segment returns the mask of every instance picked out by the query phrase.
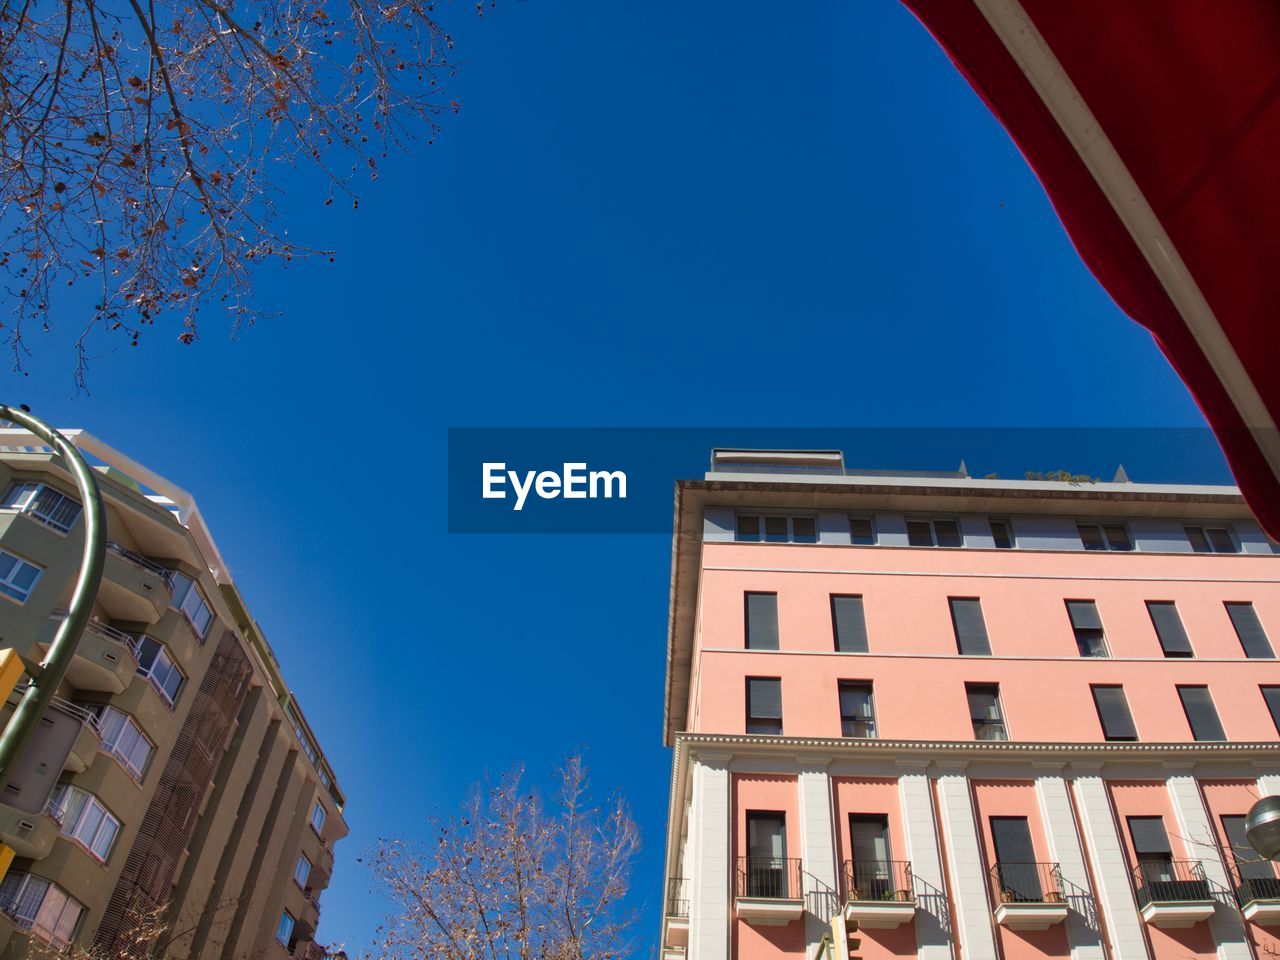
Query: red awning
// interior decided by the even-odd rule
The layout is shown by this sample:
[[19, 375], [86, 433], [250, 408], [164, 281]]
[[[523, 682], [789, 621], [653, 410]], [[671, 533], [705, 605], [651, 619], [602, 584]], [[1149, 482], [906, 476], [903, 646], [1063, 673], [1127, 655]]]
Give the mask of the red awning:
[[928, 28], [1011, 135], [1040, 179], [1082, 259], [1123, 310], [1149, 330], [1191, 391], [1221, 443], [1241, 489], [1272, 538], [1280, 538], [1280, 355], [1280, 4], [1272, 0], [1093, 0], [902, 0]]

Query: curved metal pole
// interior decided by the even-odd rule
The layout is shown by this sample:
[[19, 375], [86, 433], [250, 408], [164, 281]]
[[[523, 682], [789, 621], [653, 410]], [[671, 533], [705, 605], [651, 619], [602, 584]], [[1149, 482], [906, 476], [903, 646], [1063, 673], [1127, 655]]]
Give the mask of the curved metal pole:
[[74, 477], [82, 499], [84, 523], [84, 546], [81, 564], [67, 615], [60, 625], [45, 657], [0, 736], [0, 791], [7, 785], [17, 762], [46, 711], [73, 657], [92, 610], [103, 571], [106, 545], [105, 513], [96, 477], [79, 450], [57, 431], [26, 411], [0, 404], [0, 417], [20, 425], [42, 440], [64, 458]]

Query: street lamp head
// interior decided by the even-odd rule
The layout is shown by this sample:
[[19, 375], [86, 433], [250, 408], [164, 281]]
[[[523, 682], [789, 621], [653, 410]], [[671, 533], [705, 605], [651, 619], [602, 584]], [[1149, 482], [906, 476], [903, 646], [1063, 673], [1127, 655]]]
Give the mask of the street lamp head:
[[1265, 858], [1272, 860], [1280, 859], [1280, 796], [1270, 796], [1263, 798], [1253, 805], [1246, 818], [1246, 838], [1255, 851]]

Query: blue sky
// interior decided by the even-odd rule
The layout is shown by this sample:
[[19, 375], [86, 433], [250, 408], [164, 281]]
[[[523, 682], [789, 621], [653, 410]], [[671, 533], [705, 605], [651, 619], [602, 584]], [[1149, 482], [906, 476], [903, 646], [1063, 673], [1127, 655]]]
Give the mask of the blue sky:
[[[324, 190], [307, 172], [290, 173], [283, 201], [296, 239], [339, 246], [338, 260], [262, 275], [262, 304], [284, 312], [229, 342], [210, 315], [196, 347], [180, 347], [165, 328], [94, 363], [88, 395], [74, 395], [67, 324], [33, 343], [29, 377], [8, 377], [5, 396], [64, 426], [85, 426], [194, 493], [349, 794], [351, 837], [339, 846], [335, 882], [325, 896], [321, 938], [364, 947], [384, 906], [355, 858], [378, 836], [424, 834], [429, 813], [451, 811], [473, 781], [522, 761], [537, 772], [584, 744], [597, 786], [628, 796], [647, 842], [635, 880], [644, 937], [655, 937], [670, 757], [660, 744], [670, 536], [451, 536], [446, 533], [445, 428], [476, 425], [709, 426], [1201, 426], [1197, 409], [1146, 333], [1121, 315], [1076, 257], [1043, 194], [1011, 142], [918, 23], [898, 3], [726, 4], [504, 2], [479, 21], [465, 2], [444, 8], [466, 65], [450, 91], [463, 105], [434, 145], [388, 161], [358, 210], [323, 206]], [[1114, 465], [1027, 462], [1012, 448], [974, 471], [1058, 468], [1100, 471]], [[1221, 477], [1218, 462], [1202, 464], [1204, 478]]]

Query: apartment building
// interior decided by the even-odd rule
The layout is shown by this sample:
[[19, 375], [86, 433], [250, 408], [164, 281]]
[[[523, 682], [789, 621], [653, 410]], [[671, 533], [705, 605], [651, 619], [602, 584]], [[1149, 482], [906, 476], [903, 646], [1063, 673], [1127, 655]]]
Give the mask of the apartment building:
[[[347, 834], [342, 791], [262, 633], [248, 611], [191, 495], [83, 431], [64, 432], [96, 468], [106, 510], [109, 547], [92, 618], [52, 708], [0, 800], [0, 839], [17, 853], [0, 883], [0, 958], [28, 955], [38, 941], [57, 950], [73, 943], [123, 949], [141, 925], [168, 921], [161, 953], [172, 958], [308, 958], [325, 955], [316, 938], [321, 894], [332, 875], [335, 842]], [[0, 644], [38, 662], [64, 615], [83, 548], [82, 506], [65, 463], [26, 431], [5, 428], [0, 439]], [[4, 721], [17, 701], [20, 686], [4, 707]]]
[[1067, 483], [853, 470], [838, 451], [717, 451], [704, 479], [677, 484], [664, 735], [673, 752], [662, 945], [666, 960], [763, 960], [812, 957], [835, 917], [858, 921], [862, 960], [917, 957], [923, 960], [1261, 960], [1280, 951], [1280, 877], [1243, 840], [1244, 815], [1259, 796], [1280, 793], [1280, 559], [1235, 488], [1118, 482]]

